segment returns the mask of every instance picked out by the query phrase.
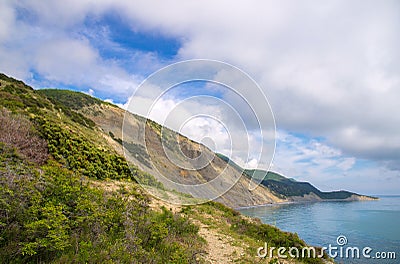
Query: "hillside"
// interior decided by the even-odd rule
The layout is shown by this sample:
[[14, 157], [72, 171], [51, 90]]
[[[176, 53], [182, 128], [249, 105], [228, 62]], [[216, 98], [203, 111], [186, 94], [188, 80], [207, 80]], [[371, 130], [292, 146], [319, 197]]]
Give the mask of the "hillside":
[[[35, 90], [21, 82], [0, 73], [0, 259], [0, 263], [216, 263], [236, 262], [245, 263], [259, 263], [255, 250], [267, 240], [270, 246], [303, 247], [307, 245], [295, 234], [288, 233], [246, 217], [220, 203], [210, 202], [194, 206], [174, 206], [150, 196], [136, 183], [138, 179], [149, 187], [169, 198], [185, 202], [196, 198], [170, 190], [142, 168], [146, 167], [145, 161], [138, 162], [136, 166], [122, 156], [122, 148], [119, 133], [106, 128], [113, 122], [118, 123], [121, 119], [113, 119], [122, 112], [116, 107], [80, 93], [64, 92], [51, 96], [48, 92]], [[284, 260], [289, 263], [322, 263], [326, 260], [305, 258]], [[131, 150], [134, 157], [141, 155], [141, 148], [137, 146]]]
[[[145, 123], [142, 117], [126, 112], [122, 109], [110, 104], [99, 104], [95, 98], [91, 101], [90, 96], [79, 93], [69, 91], [45, 89], [37, 91], [46, 96], [52, 101], [75, 109], [86, 118], [94, 121], [117, 152], [123, 155], [123, 146], [127, 151], [125, 157], [144, 172], [157, 177], [167, 189], [175, 189], [171, 182], [186, 184], [187, 188], [182, 187], [178, 190], [197, 198], [218, 201], [230, 207], [250, 206], [285, 201], [275, 195], [267, 188], [260, 186], [251, 192], [248, 188], [250, 181], [234, 168], [206, 147], [166, 128], [162, 128], [156, 123], [149, 120]], [[186, 169], [195, 166], [194, 162], [205, 162], [196, 160], [196, 157], [205, 157], [211, 161], [208, 165], [198, 170]], [[131, 133], [124, 135], [124, 143], [122, 139], [122, 132], [123, 120]], [[145, 146], [140, 138], [140, 131], [145, 131]], [[209, 183], [208, 188], [189, 187]], [[179, 167], [171, 160], [171, 156], [183, 166]], [[168, 148], [169, 156], [167, 156], [163, 144]], [[158, 196], [158, 191], [151, 188], [149, 192], [156, 191]], [[179, 155], [181, 149], [184, 155]], [[161, 137], [161, 129], [163, 129], [163, 134]], [[163, 181], [165, 176], [169, 177]]]
[[[111, 104], [103, 103], [99, 100], [87, 95], [70, 91], [50, 89], [46, 89], [37, 91], [55, 103], [75, 110], [85, 118], [93, 121], [100, 128], [112, 147], [122, 155], [124, 146], [128, 151], [126, 158], [141, 170], [162, 180], [166, 174], [170, 177], [161, 184], [168, 189], [174, 189], [174, 185], [170, 185], [170, 181], [193, 185], [208, 182], [215, 178], [222, 173], [222, 182], [217, 182], [205, 190], [200, 188], [184, 189], [179, 190], [196, 198], [219, 201], [233, 208], [271, 203], [291, 201], [349, 200], [362, 200], [372, 198], [345, 191], [322, 192], [309, 183], [296, 181], [273, 172], [266, 172], [262, 170], [255, 170], [243, 169], [223, 155], [214, 153], [205, 147], [177, 133], [166, 128], [162, 128], [165, 136], [161, 139], [161, 127], [156, 123], [149, 120], [144, 123], [143, 118], [125, 111]], [[188, 158], [202, 155], [206, 157], [211, 157], [211, 162], [205, 167], [199, 170], [185, 170], [171, 162], [171, 155], [178, 153], [180, 148]], [[265, 176], [260, 186], [251, 192], [248, 188], [251, 177], [259, 178]], [[124, 143], [122, 139], [122, 124], [125, 116], [125, 125], [128, 124], [133, 137], [125, 135]], [[192, 166], [189, 159], [177, 155], [173, 157], [187, 168]], [[166, 195], [160, 195], [159, 189], [149, 188], [146, 190], [158, 197]], [[175, 203], [185, 203], [190, 204], [197, 201], [187, 199], [183, 201], [179, 196]], [[146, 131], [145, 136], [146, 146], [140, 141], [139, 131]], [[169, 156], [166, 156], [163, 143], [171, 149]], [[232, 185], [234, 186], [225, 193], [223, 188]], [[174, 201], [170, 195], [167, 200]], [[247, 177], [241, 177], [242, 172]]]

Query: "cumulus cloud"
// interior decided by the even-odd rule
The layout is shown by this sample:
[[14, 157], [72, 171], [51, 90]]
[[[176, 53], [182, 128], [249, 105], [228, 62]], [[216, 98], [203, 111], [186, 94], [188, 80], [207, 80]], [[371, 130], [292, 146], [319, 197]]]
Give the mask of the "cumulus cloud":
[[[0, 8], [1, 16], [0, 37], [0, 70], [17, 78], [21, 78], [34, 86], [73, 86], [83, 89], [92, 89], [97, 91], [99, 95], [106, 97], [107, 94], [112, 94], [118, 101], [125, 100], [134, 90], [144, 77], [128, 72], [112, 58], [104, 58], [96, 47], [99, 42], [105, 42], [108, 46], [112, 45], [109, 40], [100, 38], [107, 36], [102, 35], [95, 39], [82, 29], [86, 16], [104, 12], [108, 7], [105, 2], [104, 4], [81, 1], [59, 4], [52, 1], [35, 2], [29, 1], [14, 2], [10, 1], [2, 1]], [[142, 59], [148, 61], [149, 54], [137, 52], [132, 55], [138, 60]]]
[[[209, 58], [229, 62], [245, 70], [259, 83], [270, 102], [280, 131], [292, 131], [317, 140], [304, 140], [289, 133], [277, 139], [281, 146], [277, 151], [274, 167], [283, 170], [288, 175], [334, 175], [326, 171], [336, 167], [354, 180], [356, 176], [355, 166], [360, 159], [373, 160], [377, 165], [372, 171], [387, 174], [394, 184], [400, 168], [400, 118], [397, 101], [400, 97], [400, 33], [398, 26], [400, 19], [400, 3], [395, 0], [381, 2], [356, 0], [312, 1], [259, 1], [255, 0], [243, 2], [221, 1], [156, 1], [90, 0], [61, 2], [47, 1], [6, 1], [0, 2], [0, 70], [32, 83], [55, 85], [59, 84], [85, 86], [84, 90], [93, 89], [96, 94], [121, 102], [130, 95], [144, 77], [137, 74], [142, 63], [147, 71], [165, 65], [168, 61], [150, 52], [130, 51], [128, 58], [104, 58], [102, 49], [125, 49], [110, 39], [106, 25], [101, 32], [85, 29], [88, 17], [100, 17], [109, 13], [117, 14], [135, 32], [156, 32], [180, 40], [181, 46], [174, 60], [197, 58]], [[157, 116], [171, 107], [166, 104], [159, 109]], [[246, 96], [256, 101], [258, 96], [249, 91]], [[229, 94], [222, 94], [225, 99], [234, 102]], [[235, 107], [242, 108], [243, 102], [237, 101]], [[371, 173], [361, 173], [369, 177], [379, 177]], [[37, 73], [42, 77], [41, 82], [34, 78]], [[259, 144], [257, 137], [253, 137], [254, 146]], [[254, 162], [242, 160], [242, 164], [254, 164]], [[251, 126], [251, 112], [246, 119]]]
[[[254, 1], [233, 4], [226, 1], [214, 1], [210, 4], [191, 2], [172, 9], [174, 1], [159, 2], [156, 9], [150, 2], [139, 2], [119, 4], [124, 7], [124, 13], [137, 24], [147, 29], [160, 30], [184, 39], [179, 54], [179, 58], [210, 58], [223, 60], [239, 65], [253, 75], [267, 94], [274, 111], [278, 127], [291, 131], [297, 131], [311, 136], [322, 137], [345, 153], [363, 158], [399, 161], [400, 125], [400, 115], [396, 115], [400, 81], [400, 53], [398, 49], [400, 34], [397, 28], [400, 14], [400, 4], [396, 1], [387, 1], [383, 4], [372, 1], [332, 1], [325, 3], [314, 1], [299, 2], [287, 1]], [[218, 39], [218, 45], [211, 44]]]
[[289, 177], [293, 177], [298, 180], [303, 181], [309, 181], [324, 189], [335, 189], [343, 187], [343, 183], [335, 181], [328, 186], [326, 181], [340, 178], [345, 174], [352, 170], [355, 164], [356, 159], [354, 157], [346, 156], [338, 149], [330, 146], [323, 142], [314, 139], [310, 139], [300, 135], [296, 135], [279, 130], [277, 134], [277, 147], [273, 163], [273, 169]]
[[13, 28], [13, 24], [15, 20], [15, 12], [13, 8], [6, 2], [8, 1], [2, 1], [0, 4], [0, 17], [2, 18], [2, 22], [0, 25], [0, 43], [4, 41], [10, 34], [11, 29]]

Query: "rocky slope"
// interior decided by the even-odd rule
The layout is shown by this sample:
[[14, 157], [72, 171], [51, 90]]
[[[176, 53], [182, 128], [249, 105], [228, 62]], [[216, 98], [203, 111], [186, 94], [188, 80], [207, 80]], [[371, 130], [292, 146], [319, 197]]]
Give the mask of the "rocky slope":
[[[178, 143], [179, 145], [177, 149], [182, 149], [183, 153], [192, 159], [200, 156], [209, 158], [212, 161], [206, 166], [199, 170], [195, 170], [183, 169], [174, 164], [165, 153], [161, 140], [159, 131], [157, 129], [157, 124], [150, 121], [146, 123], [142, 122], [141, 117], [129, 113], [124, 122], [129, 122], [130, 133], [124, 135], [124, 146], [131, 150], [126, 157], [142, 170], [152, 175], [160, 175], [156, 178], [163, 179], [162, 175], [168, 175], [168, 179], [177, 183], [193, 185], [198, 184], [203, 184], [217, 178], [222, 180], [210, 186], [208, 193], [203, 189], [196, 193], [196, 188], [192, 188], [187, 192], [195, 197], [207, 199], [212, 198], [216, 198], [215, 200], [231, 207], [236, 207], [257, 205], [281, 202], [285, 200], [275, 195], [267, 188], [263, 186], [258, 187], [251, 192], [248, 188], [250, 181], [239, 172], [204, 146], [172, 131], [166, 131], [175, 139], [166, 143], [172, 145]], [[94, 121], [103, 131], [104, 136], [113, 135], [108, 139], [112, 146], [122, 154], [122, 124], [124, 117], [125, 111], [115, 106], [102, 104], [103, 105], [90, 105], [79, 111], [86, 117]], [[142, 144], [139, 138], [134, 136], [140, 134], [139, 131], [146, 129], [146, 147]], [[191, 166], [189, 159], [183, 159], [181, 154], [174, 157], [181, 160], [179, 161], [184, 164], [186, 168]], [[172, 188], [168, 180], [162, 182], [166, 188]], [[226, 186], [233, 186], [225, 193]], [[179, 190], [185, 192], [184, 188]], [[218, 196], [221, 192], [224, 195]]]

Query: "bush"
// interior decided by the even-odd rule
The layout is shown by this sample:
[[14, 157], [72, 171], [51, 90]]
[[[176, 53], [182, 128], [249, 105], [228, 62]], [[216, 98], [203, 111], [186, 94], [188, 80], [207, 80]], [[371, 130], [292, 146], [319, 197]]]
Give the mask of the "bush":
[[34, 120], [38, 127], [41, 134], [47, 141], [49, 152], [57, 161], [65, 165], [67, 168], [80, 173], [86, 176], [98, 179], [134, 179], [129, 167], [124, 158], [118, 155], [105, 150], [101, 150], [88, 140], [67, 130], [40, 117], [35, 117]]
[[48, 153], [47, 144], [45, 140], [39, 137], [33, 126], [29, 120], [20, 115], [12, 114], [8, 111], [4, 109], [0, 109], [0, 142], [4, 142], [6, 144], [11, 147], [15, 147], [18, 153], [30, 161], [40, 164], [44, 164], [48, 158]]
[[39, 169], [25, 162], [13, 153], [12, 149], [0, 143], [0, 260], [5, 263], [39, 263], [52, 262], [75, 263], [101, 263], [105, 262], [128, 263], [195, 263], [194, 256], [201, 251], [203, 243], [197, 233], [198, 228], [187, 219], [164, 209], [160, 213], [150, 210], [147, 197], [135, 185], [110, 193], [90, 187], [89, 183], [85, 178], [62, 167], [56, 161], [50, 161]]

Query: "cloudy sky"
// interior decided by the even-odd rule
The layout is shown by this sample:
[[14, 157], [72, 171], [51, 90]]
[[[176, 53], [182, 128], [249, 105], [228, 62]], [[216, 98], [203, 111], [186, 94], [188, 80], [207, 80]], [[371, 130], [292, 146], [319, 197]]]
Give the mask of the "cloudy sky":
[[[368, 194], [400, 194], [400, 184], [400, 70], [400, 1], [374, 1], [365, 0], [323, 1], [126, 1], [121, 0], [19, 1], [0, 0], [0, 71], [26, 82], [36, 88], [50, 87], [67, 88], [87, 92], [99, 97], [124, 105], [138, 86], [149, 74], [171, 63], [191, 59], [211, 59], [226, 62], [236, 66], [247, 73], [258, 83], [268, 99], [275, 117], [277, 143], [272, 169], [294, 179], [310, 181], [323, 190], [345, 189]], [[214, 134], [216, 150], [224, 152], [228, 143], [224, 128], [219, 122], [204, 118], [187, 122], [182, 132], [199, 140]], [[151, 117], [157, 120], [165, 118], [162, 114], [171, 110], [182, 100], [182, 94], [188, 98], [202, 88], [223, 99], [230, 97], [207, 85], [195, 85], [180, 92], [171, 93], [160, 101]], [[253, 165], [253, 160], [241, 160], [240, 149], [233, 149], [231, 157], [242, 164]], [[249, 136], [251, 145], [257, 146], [257, 136]], [[190, 112], [194, 105], [184, 109]]]

